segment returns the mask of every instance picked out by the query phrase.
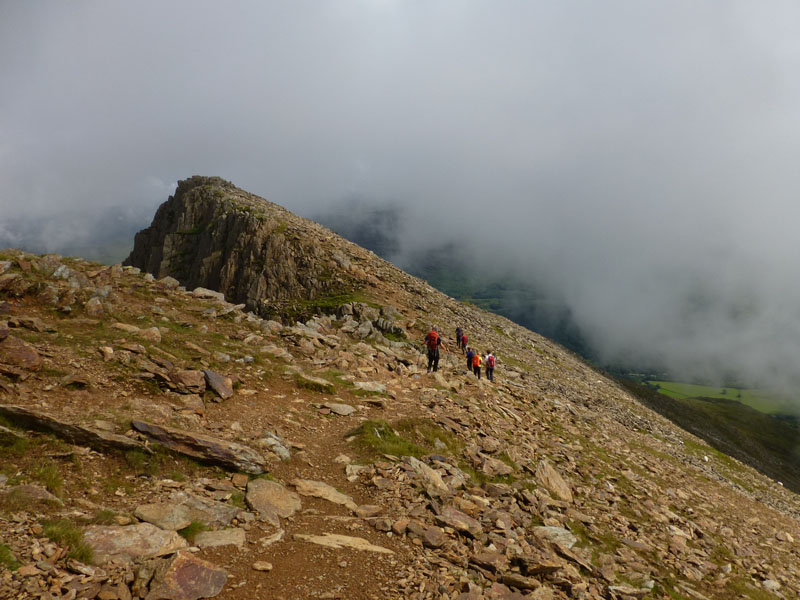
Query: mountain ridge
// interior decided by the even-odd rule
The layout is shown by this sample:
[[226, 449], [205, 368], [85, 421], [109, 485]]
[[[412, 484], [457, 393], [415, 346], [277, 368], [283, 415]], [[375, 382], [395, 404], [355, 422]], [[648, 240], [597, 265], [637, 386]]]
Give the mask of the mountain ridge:
[[[14, 598], [59, 595], [150, 598], [179, 597], [174, 587], [189, 567], [207, 573], [205, 597], [512, 599], [621, 598], [785, 598], [800, 594], [796, 539], [800, 539], [798, 496], [708, 446], [642, 405], [618, 385], [560, 346], [499, 316], [450, 298], [363, 249], [216, 178], [193, 181], [212, 193], [197, 199], [200, 207], [168, 215], [196, 185], [177, 190], [128, 259], [154, 271], [10, 251], [0, 252], [0, 401], [4, 421], [0, 491], [0, 549], [16, 558], [16, 569], [0, 550], [0, 592]], [[449, 340], [457, 324], [467, 329], [471, 345], [498, 355], [495, 384], [474, 378]], [[431, 325], [438, 325], [448, 345], [438, 373], [427, 375], [417, 346]], [[52, 525], [72, 525], [94, 556], [95, 564]], [[292, 259], [258, 274], [249, 259]], [[255, 232], [254, 239], [227, 239], [230, 232]], [[145, 552], [135, 539], [158, 545]], [[213, 198], [215, 188], [234, 199]]]

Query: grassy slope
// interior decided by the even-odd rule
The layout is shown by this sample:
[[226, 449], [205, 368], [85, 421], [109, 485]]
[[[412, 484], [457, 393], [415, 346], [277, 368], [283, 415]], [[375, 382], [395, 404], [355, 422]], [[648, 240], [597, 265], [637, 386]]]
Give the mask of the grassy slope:
[[669, 397], [645, 386], [622, 378], [616, 378], [619, 383], [639, 398], [643, 403], [690, 432], [703, 439], [716, 449], [754, 467], [771, 478], [782, 482], [788, 488], [800, 494], [800, 428], [796, 423], [780, 420], [732, 399], [718, 398], [691, 398]]
[[668, 381], [649, 381], [648, 383], [658, 386], [658, 391], [663, 394], [675, 399], [712, 398], [735, 401], [767, 414], [791, 414], [797, 411], [796, 403], [789, 398], [772, 391], [760, 389], [724, 388]]

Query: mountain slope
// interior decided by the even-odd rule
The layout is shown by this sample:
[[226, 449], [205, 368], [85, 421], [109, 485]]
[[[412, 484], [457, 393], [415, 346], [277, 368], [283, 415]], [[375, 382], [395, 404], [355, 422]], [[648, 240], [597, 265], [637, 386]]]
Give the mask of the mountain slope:
[[[271, 209], [263, 209], [270, 232], [244, 228], [261, 206], [253, 196], [250, 209], [225, 210], [226, 200], [203, 199], [195, 216], [218, 215], [203, 239], [181, 258], [174, 232], [147, 238], [156, 273], [12, 251], [0, 253], [0, 404], [6, 429], [0, 431], [0, 597], [75, 596], [178, 598], [175, 586], [191, 584], [181, 576], [192, 570], [206, 575], [203, 594], [231, 598], [790, 598], [800, 593], [796, 540], [800, 539], [799, 498], [749, 468], [719, 454], [637, 402], [628, 393], [559, 346], [503, 318], [453, 300], [370, 253], [280, 209], [286, 228], [272, 225]], [[242, 255], [250, 242], [222, 234], [247, 230], [277, 257], [279, 244], [315, 258], [255, 273]], [[469, 374], [449, 335], [460, 324], [474, 345], [499, 356], [494, 385]], [[438, 374], [426, 374], [417, 346], [431, 324], [439, 325], [448, 345]], [[200, 223], [162, 210], [149, 231], [194, 230]], [[321, 313], [302, 322], [267, 320], [239, 305], [246, 301], [259, 311], [296, 315], [299, 307]], [[304, 288], [337, 252], [343, 264], [329, 275], [336, 285]], [[187, 264], [208, 272], [177, 271], [189, 288], [167, 276], [166, 265], [185, 270]], [[196, 284], [212, 285], [217, 276], [230, 303]], [[264, 295], [248, 295], [255, 287], [242, 281], [263, 281]]]

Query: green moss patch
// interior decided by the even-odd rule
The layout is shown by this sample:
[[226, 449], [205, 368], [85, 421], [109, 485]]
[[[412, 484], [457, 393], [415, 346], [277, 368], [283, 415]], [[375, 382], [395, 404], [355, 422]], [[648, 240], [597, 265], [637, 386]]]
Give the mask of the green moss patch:
[[348, 436], [356, 436], [356, 442], [362, 449], [377, 455], [387, 454], [395, 456], [410, 456], [419, 457], [428, 454], [459, 455], [463, 449], [463, 442], [454, 435], [427, 419], [404, 419], [391, 424], [381, 420], [370, 420], [363, 423], [356, 429], [348, 433]]

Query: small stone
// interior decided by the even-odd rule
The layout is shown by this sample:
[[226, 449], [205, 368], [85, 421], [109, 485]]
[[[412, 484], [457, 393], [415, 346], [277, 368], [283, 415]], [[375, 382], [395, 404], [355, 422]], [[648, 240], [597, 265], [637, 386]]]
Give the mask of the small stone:
[[265, 561], [258, 561], [253, 563], [252, 568], [257, 571], [267, 572], [272, 570], [274, 566], [270, 563]]
[[249, 479], [248, 475], [241, 473], [235, 473], [231, 478], [231, 483], [236, 487], [242, 489], [246, 488]]
[[368, 518], [375, 517], [379, 515], [383, 512], [383, 507], [378, 505], [361, 505], [356, 508], [355, 513], [357, 517], [364, 518]]
[[146, 340], [156, 343], [160, 343], [162, 338], [160, 331], [157, 327], [152, 327], [140, 331], [139, 336]]
[[435, 549], [443, 546], [445, 541], [445, 535], [443, 530], [439, 527], [432, 526], [434, 527], [428, 527], [425, 531], [422, 538], [423, 544], [427, 547]]
[[205, 376], [208, 387], [212, 389], [223, 401], [233, 396], [233, 392], [232, 381], [229, 377], [225, 377], [209, 369], [204, 369], [203, 372]]

